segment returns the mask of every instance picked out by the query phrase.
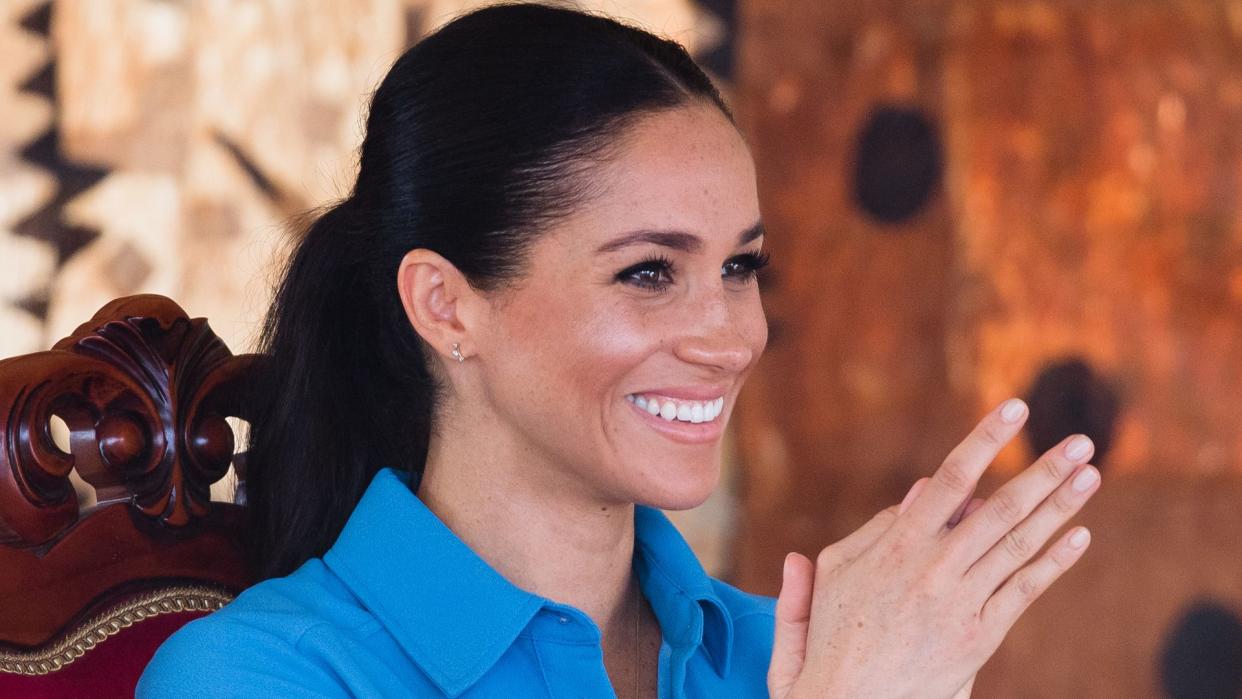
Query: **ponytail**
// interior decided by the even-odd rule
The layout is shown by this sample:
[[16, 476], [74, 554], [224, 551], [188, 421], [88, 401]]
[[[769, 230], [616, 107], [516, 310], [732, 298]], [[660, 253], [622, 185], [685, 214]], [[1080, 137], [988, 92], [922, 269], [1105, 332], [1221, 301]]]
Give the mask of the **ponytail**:
[[311, 225], [296, 248], [265, 320], [262, 351], [266, 356], [253, 398], [245, 487], [248, 516], [247, 556], [258, 579], [288, 574], [308, 558], [322, 555], [332, 544], [375, 472], [386, 466], [418, 472], [425, 459], [434, 387], [419, 345], [394, 293], [396, 267], [381, 279], [372, 277], [370, 257], [378, 253], [352, 197], [328, 210]]

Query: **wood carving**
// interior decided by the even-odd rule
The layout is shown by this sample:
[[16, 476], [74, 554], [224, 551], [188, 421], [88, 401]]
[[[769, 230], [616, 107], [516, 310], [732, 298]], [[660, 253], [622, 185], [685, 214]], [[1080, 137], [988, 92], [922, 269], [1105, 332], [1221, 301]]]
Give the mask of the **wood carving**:
[[[210, 485], [224, 476], [232, 459], [235, 440], [224, 417], [239, 413], [237, 390], [251, 357], [234, 357], [202, 318], [191, 320], [173, 301], [157, 296], [136, 296], [114, 301], [49, 351], [0, 361], [0, 417], [4, 426], [0, 456], [0, 536], [5, 543], [29, 546], [43, 545], [78, 519], [77, 500], [68, 476], [73, 468], [96, 489], [100, 506], [125, 500], [146, 518], [174, 528], [187, 525], [207, 512]], [[62, 453], [51, 440], [49, 420], [54, 413], [64, 419], [71, 432], [72, 454]]]
[[[223, 477], [234, 459], [234, 437], [225, 417], [246, 417], [241, 395], [255, 364], [255, 355], [233, 355], [202, 318], [190, 319], [178, 305], [162, 296], [142, 295], [116, 299], [50, 350], [0, 361], [0, 572], [0, 641], [24, 645], [40, 643], [120, 590], [143, 588], [150, 580], [193, 580], [239, 590], [247, 583], [237, 539], [241, 507], [210, 501], [210, 485]], [[97, 491], [98, 504], [82, 513], [68, 475], [74, 470]], [[60, 415], [70, 430], [70, 453], [61, 452], [52, 440], [49, 419]]]

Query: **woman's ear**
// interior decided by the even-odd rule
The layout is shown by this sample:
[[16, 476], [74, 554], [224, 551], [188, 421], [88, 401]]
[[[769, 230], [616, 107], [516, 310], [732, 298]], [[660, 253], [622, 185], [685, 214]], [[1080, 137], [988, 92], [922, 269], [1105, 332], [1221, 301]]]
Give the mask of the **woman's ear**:
[[447, 359], [451, 357], [455, 344], [463, 356], [469, 356], [472, 350], [469, 339], [473, 311], [481, 299], [465, 277], [453, 264], [438, 254], [426, 249], [415, 249], [408, 252], [401, 261], [397, 276], [398, 291], [408, 320], [421, 338]]

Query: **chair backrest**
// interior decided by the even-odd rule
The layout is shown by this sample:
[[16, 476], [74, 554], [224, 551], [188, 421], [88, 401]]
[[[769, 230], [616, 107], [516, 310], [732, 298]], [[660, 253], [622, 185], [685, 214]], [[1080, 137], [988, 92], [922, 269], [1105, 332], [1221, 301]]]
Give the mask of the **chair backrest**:
[[[144, 295], [116, 299], [49, 351], [0, 360], [0, 696], [132, 695], [134, 682], [159, 643], [188, 620], [216, 610], [249, 583], [239, 541], [240, 505], [210, 501], [210, 485], [224, 477], [234, 460], [234, 436], [226, 416], [246, 417], [240, 397], [257, 361], [255, 355], [233, 355], [202, 318], [190, 319], [176, 303], [162, 296]], [[69, 474], [73, 471], [96, 491], [97, 504], [82, 511]], [[56, 447], [49, 424], [55, 414], [69, 429], [69, 453]]]

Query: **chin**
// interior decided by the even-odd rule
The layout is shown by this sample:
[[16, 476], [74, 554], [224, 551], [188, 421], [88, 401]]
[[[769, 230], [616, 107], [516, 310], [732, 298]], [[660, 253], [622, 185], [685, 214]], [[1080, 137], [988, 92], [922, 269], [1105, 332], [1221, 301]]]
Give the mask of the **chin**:
[[648, 479], [641, 487], [641, 495], [636, 502], [665, 510], [688, 510], [703, 504], [710, 496], [718, 484], [721, 470], [719, 457], [710, 463], [688, 469], [677, 469], [672, 473], [662, 473]]

